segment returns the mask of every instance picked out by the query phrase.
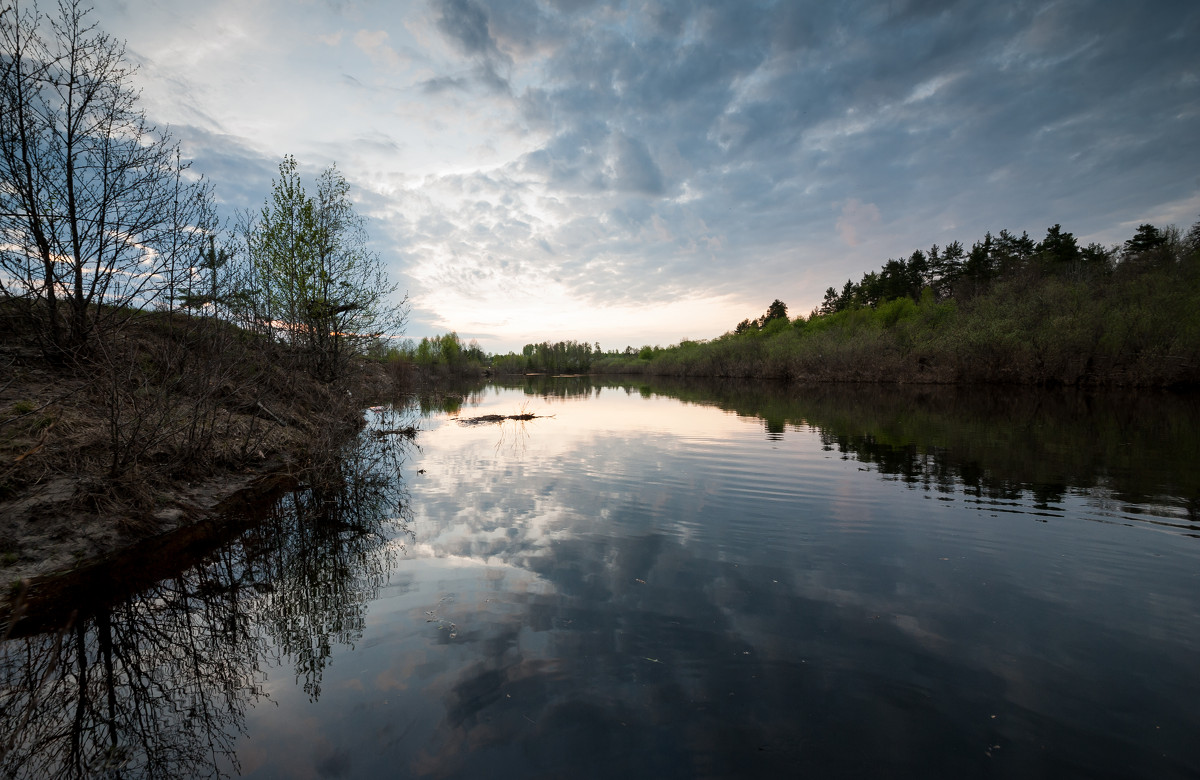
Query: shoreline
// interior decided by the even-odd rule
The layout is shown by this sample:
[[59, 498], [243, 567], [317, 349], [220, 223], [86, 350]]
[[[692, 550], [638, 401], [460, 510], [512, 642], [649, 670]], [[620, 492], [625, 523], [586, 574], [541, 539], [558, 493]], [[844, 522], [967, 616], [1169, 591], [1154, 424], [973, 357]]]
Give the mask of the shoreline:
[[383, 364], [360, 358], [349, 361], [334, 382], [314, 378], [302, 353], [214, 319], [147, 313], [134, 316], [122, 331], [109, 337], [84, 356], [53, 361], [38, 349], [36, 334], [18, 329], [0, 341], [0, 362], [8, 371], [0, 392], [0, 614], [5, 613], [21, 590], [87, 568], [133, 547], [210, 520], [228, 506], [328, 465], [364, 424], [363, 412], [373, 401], [403, 393], [406, 378]]
[[[95, 473], [57, 474], [0, 499], [0, 530], [5, 558], [0, 569], [4, 587], [0, 595], [0, 624], [4, 624], [23, 593], [28, 607], [47, 603], [64, 594], [77, 591], [80, 583], [94, 581], [94, 571], [119, 571], [121, 562], [144, 558], [147, 550], [169, 551], [202, 545], [233, 521], [227, 515], [237, 507], [252, 506], [295, 486], [316, 454], [308, 448], [308, 438], [295, 422], [311, 409], [285, 408], [287, 399], [275, 398], [269, 404], [294, 423], [291, 428], [272, 411], [269, 427], [289, 435], [239, 464], [213, 469], [204, 475], [171, 479], [147, 469], [142, 475], [155, 484], [153, 505], [81, 505], [80, 494], [94, 487]], [[370, 405], [368, 400], [396, 390], [396, 382], [382, 363], [357, 362], [352, 391], [347, 388], [338, 400], [345, 413], [352, 405], [357, 425], [348, 425], [343, 413], [338, 428], [342, 442], [361, 428], [361, 410]], [[818, 378], [775, 378], [782, 386], [795, 387], [844, 384], [975, 389], [1014, 387], [1038, 389], [1040, 385], [1018, 382], [948, 380], [936, 377], [883, 379], [827, 376]], [[746, 377], [688, 376], [658, 373], [650, 372], [600, 371], [566, 375], [547, 372], [501, 373], [478, 377], [484, 381], [509, 381], [548, 376], [607, 377], [624, 381], [663, 379], [738, 380]], [[1152, 388], [1100, 386], [1074, 387], [1083, 392], [1117, 389], [1136, 391]], [[27, 383], [17, 386], [15, 395], [44, 392], [49, 384], [37, 388]], [[13, 388], [0, 395], [0, 410], [14, 397]], [[1170, 392], [1196, 393], [1194, 385], [1166, 389]], [[438, 377], [430, 376], [418, 384], [439, 385]]]
[[6, 637], [21, 636], [61, 627], [81, 605], [103, 601], [111, 596], [153, 582], [178, 570], [181, 563], [196, 560], [228, 539], [229, 535], [253, 524], [252, 513], [298, 486], [297, 477], [285, 470], [268, 470], [264, 474], [215, 477], [179, 496], [179, 514], [163, 524], [157, 532], [140, 538], [125, 539], [61, 567], [58, 562], [72, 551], [60, 548], [58, 556], [24, 568], [15, 590], [12, 583], [0, 599], [0, 625], [4, 625]]

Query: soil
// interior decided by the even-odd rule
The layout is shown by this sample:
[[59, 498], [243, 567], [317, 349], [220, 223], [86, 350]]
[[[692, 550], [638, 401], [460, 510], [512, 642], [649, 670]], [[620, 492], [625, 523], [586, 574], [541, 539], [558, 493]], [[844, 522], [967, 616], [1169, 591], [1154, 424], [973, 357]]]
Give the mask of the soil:
[[354, 361], [339, 382], [327, 383], [312, 379], [295, 358], [275, 344], [266, 345], [224, 323], [171, 322], [163, 316], [148, 315], [104, 347], [107, 364], [94, 356], [73, 362], [47, 360], [34, 337], [15, 328], [0, 338], [0, 614], [6, 613], [16, 595], [151, 539], [170, 535], [212, 516], [224, 502], [277, 489], [281, 479], [292, 478], [328, 458], [363, 425], [362, 409], [396, 391], [392, 378], [378, 362]]
[[184, 481], [158, 490], [153, 508], [140, 511], [135, 507], [116, 507], [110, 512], [91, 512], [79, 508], [80, 480], [70, 476], [56, 477], [22, 494], [19, 498], [0, 503], [0, 533], [5, 541], [5, 565], [0, 570], [10, 592], [1, 599], [11, 596], [16, 583], [24, 581], [35, 583], [66, 571], [78, 568], [146, 538], [166, 534], [210, 516], [219, 505], [248, 490], [253, 495], [257, 483], [266, 483], [287, 472], [281, 461], [263, 461], [257, 468], [249, 466], [241, 472], [224, 473], [193, 481]]

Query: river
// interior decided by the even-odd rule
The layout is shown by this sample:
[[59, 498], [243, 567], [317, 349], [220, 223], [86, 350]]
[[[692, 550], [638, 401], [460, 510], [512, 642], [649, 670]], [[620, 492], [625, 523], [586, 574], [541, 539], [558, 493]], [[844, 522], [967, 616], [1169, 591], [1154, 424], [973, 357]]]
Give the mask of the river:
[[[344, 460], [321, 480], [229, 519], [218, 537], [129, 577], [107, 577], [15, 630], [3, 646], [0, 710], [4, 774], [19, 777], [673, 777], [796, 776], [835, 777], [1196, 778], [1200, 766], [1200, 398], [1166, 394], [856, 386], [778, 387], [767, 384], [535, 377], [466, 388], [367, 411], [368, 427]], [[534, 419], [473, 423], [473, 417], [522, 414]], [[414, 423], [422, 430], [413, 441], [396, 432]]]

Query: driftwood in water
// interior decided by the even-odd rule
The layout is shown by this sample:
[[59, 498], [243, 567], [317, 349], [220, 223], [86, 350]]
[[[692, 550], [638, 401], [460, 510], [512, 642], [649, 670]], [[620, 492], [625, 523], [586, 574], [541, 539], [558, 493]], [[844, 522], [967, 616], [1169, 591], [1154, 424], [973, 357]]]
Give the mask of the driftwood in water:
[[376, 430], [372, 432], [375, 436], [380, 437], [391, 435], [397, 435], [409, 438], [414, 438], [419, 430], [414, 426], [408, 426], [403, 428], [380, 430]]
[[460, 424], [469, 425], [474, 425], [492, 423], [498, 423], [508, 420], [512, 420], [525, 421], [547, 417], [552, 415], [537, 415], [530, 413], [523, 413], [510, 415], [490, 414], [476, 417], [459, 419]]

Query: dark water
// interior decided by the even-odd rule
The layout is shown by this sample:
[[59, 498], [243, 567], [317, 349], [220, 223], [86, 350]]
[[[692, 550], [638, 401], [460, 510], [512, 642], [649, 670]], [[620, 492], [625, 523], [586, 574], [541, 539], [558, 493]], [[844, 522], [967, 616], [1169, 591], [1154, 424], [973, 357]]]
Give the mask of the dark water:
[[[325, 479], [230, 527], [219, 543], [194, 547], [167, 576], [127, 589], [94, 585], [70, 625], [35, 634], [19, 626], [4, 647], [0, 719], [4, 773], [18, 776], [479, 777], [696, 777], [700, 776], [1161, 778], [1200, 777], [1200, 400], [1195, 397], [829, 387], [786, 390], [758, 385], [658, 383], [642, 386], [574, 378], [485, 387], [424, 404], [417, 443], [365, 433], [358, 451]], [[548, 416], [522, 423], [465, 425], [464, 418], [526, 411]], [[396, 429], [420, 412], [371, 411], [372, 429]], [[61, 608], [27, 624], [53, 628], [69, 614]]]

